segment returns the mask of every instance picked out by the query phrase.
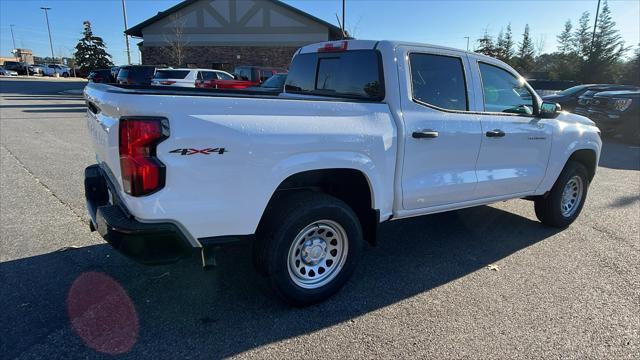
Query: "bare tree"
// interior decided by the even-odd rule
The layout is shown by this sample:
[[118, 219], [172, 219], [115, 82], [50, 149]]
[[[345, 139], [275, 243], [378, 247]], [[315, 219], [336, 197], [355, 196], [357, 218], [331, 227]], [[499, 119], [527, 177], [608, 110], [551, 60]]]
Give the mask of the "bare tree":
[[180, 14], [174, 14], [169, 17], [172, 25], [171, 30], [168, 34], [163, 34], [163, 38], [166, 45], [166, 48], [173, 63], [179, 67], [183, 65], [185, 57], [186, 48], [188, 44], [187, 38], [185, 32], [186, 18], [178, 15]]

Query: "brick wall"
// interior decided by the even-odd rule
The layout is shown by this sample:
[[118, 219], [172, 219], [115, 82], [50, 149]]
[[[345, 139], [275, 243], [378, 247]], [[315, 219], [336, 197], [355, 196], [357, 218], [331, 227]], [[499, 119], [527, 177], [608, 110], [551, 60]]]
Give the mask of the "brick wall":
[[176, 64], [169, 52], [165, 47], [143, 47], [141, 48], [142, 54], [142, 62], [149, 65], [162, 64], [175, 67], [191, 65], [201, 68], [212, 68], [214, 63], [221, 64], [229, 64], [230, 69], [224, 70], [233, 70], [234, 66], [243, 65], [270, 66], [286, 68], [289, 64], [294, 53], [298, 49], [295, 47], [258, 47], [250, 46], [246, 47], [238, 46], [199, 46], [185, 47], [184, 52], [185, 54], [183, 64]]

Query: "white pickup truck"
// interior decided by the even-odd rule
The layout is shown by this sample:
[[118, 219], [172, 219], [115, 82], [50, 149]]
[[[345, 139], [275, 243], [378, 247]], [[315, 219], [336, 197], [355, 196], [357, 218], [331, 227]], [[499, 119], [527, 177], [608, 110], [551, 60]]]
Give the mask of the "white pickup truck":
[[246, 239], [253, 241], [255, 266], [265, 274], [276, 293], [292, 305], [305, 305], [321, 301], [340, 289], [353, 273], [364, 242], [375, 244], [378, 225], [382, 222], [520, 198], [533, 200], [539, 221], [551, 226], [566, 227], [579, 215], [598, 164], [601, 144], [598, 128], [588, 118], [564, 112], [555, 103], [543, 103], [529, 85], [509, 66], [493, 58], [443, 47], [403, 42], [353, 40], [315, 44], [301, 48], [293, 58], [283, 94], [256, 94], [204, 89], [176, 89], [91, 83], [84, 89], [88, 107], [88, 126], [95, 143], [97, 163], [85, 170], [85, 189], [92, 230], [97, 230], [114, 248], [143, 263], [169, 263], [199, 251], [206, 266], [215, 247]]

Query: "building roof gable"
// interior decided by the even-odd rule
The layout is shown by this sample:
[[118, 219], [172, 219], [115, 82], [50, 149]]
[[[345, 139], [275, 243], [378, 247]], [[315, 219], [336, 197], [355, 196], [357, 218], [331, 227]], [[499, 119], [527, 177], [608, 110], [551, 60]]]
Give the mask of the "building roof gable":
[[[143, 37], [142, 30], [147, 27], [191, 5], [201, 0], [185, 0], [166, 10], [159, 12], [154, 16], [126, 30], [125, 34], [136, 37]], [[341, 38], [342, 32], [340, 28], [334, 25], [287, 4], [278, 0], [266, 0], [302, 16], [310, 20], [328, 28], [332, 38]]]

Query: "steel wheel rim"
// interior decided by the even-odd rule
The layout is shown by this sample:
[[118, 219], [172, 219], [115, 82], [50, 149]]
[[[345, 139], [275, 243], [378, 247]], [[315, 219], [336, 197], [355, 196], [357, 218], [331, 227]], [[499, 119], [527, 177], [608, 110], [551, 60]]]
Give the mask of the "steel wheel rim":
[[561, 204], [561, 212], [564, 217], [569, 217], [573, 215], [576, 211], [580, 204], [582, 199], [583, 189], [584, 184], [582, 179], [579, 175], [575, 175], [566, 183], [562, 193]]
[[333, 220], [319, 220], [310, 224], [300, 231], [291, 244], [288, 255], [288, 270], [291, 280], [297, 285], [303, 288], [312, 289], [322, 287], [331, 281], [338, 275], [345, 264], [348, 252], [348, 238], [346, 232], [342, 226]]

